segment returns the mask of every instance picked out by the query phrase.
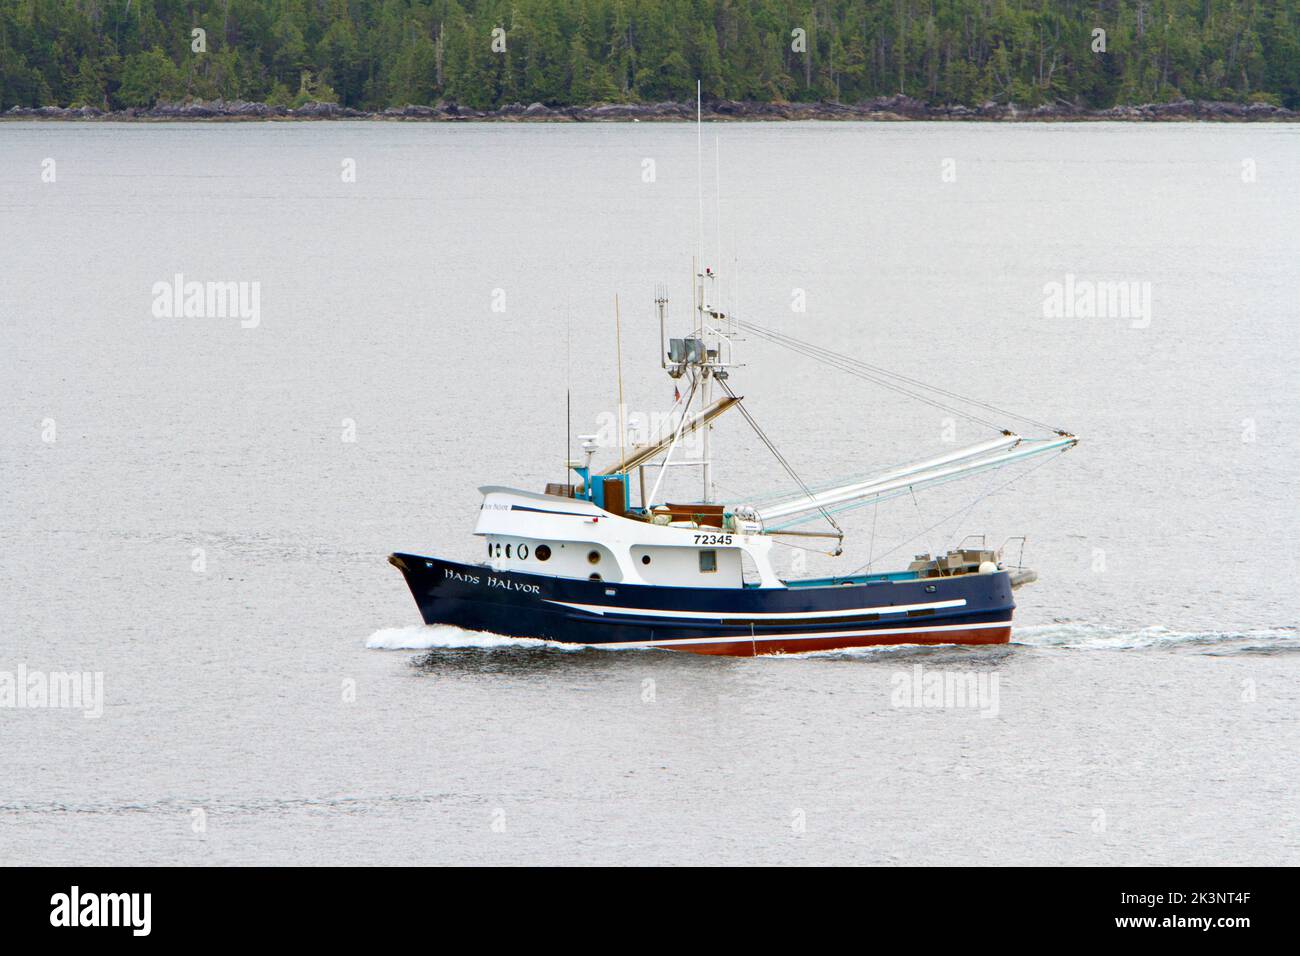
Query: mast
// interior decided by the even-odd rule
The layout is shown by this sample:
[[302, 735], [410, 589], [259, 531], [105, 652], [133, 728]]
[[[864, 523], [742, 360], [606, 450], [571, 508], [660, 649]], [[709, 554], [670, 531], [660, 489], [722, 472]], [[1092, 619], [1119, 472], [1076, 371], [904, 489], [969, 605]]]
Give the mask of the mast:
[[614, 305], [616, 325], [616, 355], [618, 394], [618, 405], [617, 409], [618, 419], [619, 457], [621, 461], [625, 456], [625, 437], [626, 409], [624, 398], [621, 356], [621, 322], [618, 295], [614, 299]]
[[[649, 464], [649, 450], [666, 451], [663, 461], [658, 464], [660, 472], [644, 505], [652, 508], [667, 467], [696, 466], [701, 467], [701, 501], [708, 504], [715, 501], [710, 431], [712, 419], [721, 411], [736, 405], [739, 397], [718, 392], [714, 385], [722, 385], [724, 390], [729, 368], [735, 367], [727, 317], [711, 299], [709, 281], [717, 281], [713, 270], [692, 260], [693, 307], [695, 312], [691, 330], [685, 338], [667, 338], [667, 351], [661, 351], [661, 364], [673, 379], [687, 379], [686, 395], [681, 407], [678, 432], [685, 434], [698, 429], [701, 436], [700, 455], [692, 461], [672, 460], [677, 446], [676, 437], [670, 442], [667, 436], [649, 446], [630, 449], [627, 458], [639, 467]], [[662, 330], [665, 320], [667, 298], [660, 292], [656, 300]]]
[[[700, 338], [704, 345], [704, 363], [700, 369], [702, 380], [699, 392], [701, 409], [708, 408], [712, 401], [712, 379], [708, 359], [708, 338], [704, 333], [705, 299], [706, 289], [702, 274], [700, 280], [700, 307], [699, 322]], [[710, 434], [712, 429], [707, 423], [702, 430], [702, 476], [703, 482], [702, 501], [709, 504], [712, 500], [712, 471]]]
[[[708, 408], [711, 401], [711, 384], [707, 361], [708, 356], [707, 341], [704, 335], [705, 293], [703, 256], [704, 208], [703, 185], [702, 130], [702, 81], [697, 78], [697, 180], [698, 204], [697, 259], [700, 272], [695, 274], [693, 280], [699, 283], [697, 299], [697, 325], [696, 336], [704, 345], [704, 363], [699, 370], [702, 380], [698, 390], [702, 409]], [[707, 503], [712, 502], [712, 467], [710, 455], [710, 426], [706, 424], [702, 430], [702, 502]]]
[[659, 320], [660, 339], [661, 345], [660, 351], [661, 369], [667, 369], [667, 358], [665, 333], [666, 311], [668, 300], [665, 290], [657, 287], [655, 302]]

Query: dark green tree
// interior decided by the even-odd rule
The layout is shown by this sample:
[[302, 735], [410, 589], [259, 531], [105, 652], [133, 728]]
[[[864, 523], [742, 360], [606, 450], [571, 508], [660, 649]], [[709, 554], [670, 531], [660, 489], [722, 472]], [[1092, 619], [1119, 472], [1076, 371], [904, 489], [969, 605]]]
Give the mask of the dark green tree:
[[[854, 103], [901, 92], [932, 104], [978, 105], [990, 99], [1027, 106], [1059, 102], [1095, 107], [1186, 98], [1260, 101], [1300, 109], [1300, 4], [1295, 0], [183, 0], [0, 0], [0, 107], [86, 104], [114, 108], [196, 97], [239, 97], [278, 103], [335, 95], [345, 105], [372, 109], [443, 100], [481, 109], [534, 100], [552, 105], [692, 99], [697, 78], [708, 96], [761, 101], [826, 100]], [[193, 28], [206, 30], [206, 51], [191, 50]], [[492, 29], [505, 30], [505, 50], [492, 50]], [[793, 49], [793, 30], [802, 30], [807, 49]], [[1106, 51], [1093, 50], [1097, 30], [1105, 30]]]

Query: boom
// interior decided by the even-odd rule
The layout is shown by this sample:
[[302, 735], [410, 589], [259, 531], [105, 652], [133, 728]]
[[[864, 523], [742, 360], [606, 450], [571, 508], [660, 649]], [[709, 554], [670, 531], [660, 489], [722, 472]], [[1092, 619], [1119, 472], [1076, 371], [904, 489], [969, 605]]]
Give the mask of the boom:
[[875, 497], [905, 488], [915, 489], [947, 480], [977, 473], [1056, 450], [1063, 451], [1077, 444], [1077, 437], [1066, 434], [1054, 439], [1036, 440], [1024, 439], [1012, 433], [1002, 438], [963, 449], [941, 456], [896, 469], [866, 481], [861, 481], [757, 510], [758, 517], [765, 525], [783, 518]]

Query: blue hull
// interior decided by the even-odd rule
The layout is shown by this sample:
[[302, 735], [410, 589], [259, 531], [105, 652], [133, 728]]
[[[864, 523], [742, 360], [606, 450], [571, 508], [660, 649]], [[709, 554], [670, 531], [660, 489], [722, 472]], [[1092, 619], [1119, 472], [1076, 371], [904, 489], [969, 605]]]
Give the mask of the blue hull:
[[875, 577], [844, 583], [795, 583], [785, 588], [688, 588], [596, 582], [496, 570], [399, 552], [388, 559], [403, 573], [426, 624], [448, 624], [472, 630], [576, 644], [660, 647], [706, 654], [753, 655], [896, 644], [991, 644], [1008, 642], [1014, 605], [1008, 572], [932, 578]]

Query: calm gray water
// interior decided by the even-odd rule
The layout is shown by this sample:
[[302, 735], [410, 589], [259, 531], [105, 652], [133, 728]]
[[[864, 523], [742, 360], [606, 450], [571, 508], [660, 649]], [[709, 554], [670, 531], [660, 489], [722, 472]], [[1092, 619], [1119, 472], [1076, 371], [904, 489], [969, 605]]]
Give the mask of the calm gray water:
[[[665, 410], [673, 388], [658, 368], [653, 286], [667, 282], [680, 329], [697, 229], [696, 131], [688, 125], [0, 124], [0, 671], [101, 673], [103, 712], [0, 705], [0, 859], [7, 863], [1300, 863], [1295, 786], [1299, 694], [1297, 310], [1300, 292], [1300, 128], [1277, 125], [730, 124], [705, 130], [705, 247], [732, 304], [756, 321], [1076, 431], [1083, 444], [1004, 488], [1013, 471], [847, 514], [848, 554], [808, 559], [808, 573], [894, 566], [972, 533], [1029, 536], [1025, 559], [1042, 578], [1018, 594], [1016, 643], [1000, 649], [911, 648], [754, 660], [556, 648], [424, 627], [387, 552], [418, 549], [473, 560], [478, 484], [536, 487], [561, 477], [566, 386], [582, 433], [616, 402], [613, 298], [621, 299], [626, 397], [633, 410]], [[757, 419], [810, 481], [853, 475], [986, 435], [962, 420], [751, 340], [733, 380]], [[185, 280], [259, 283], [258, 318], [155, 316], [153, 285]], [[782, 474], [737, 420], [718, 425], [719, 489], [738, 499], [783, 487]], [[1045, 289], [1069, 282], [1149, 282], [1150, 308], [1136, 315], [1044, 316]], [[996, 706], [897, 706], [895, 688], [918, 673], [997, 679]]]

